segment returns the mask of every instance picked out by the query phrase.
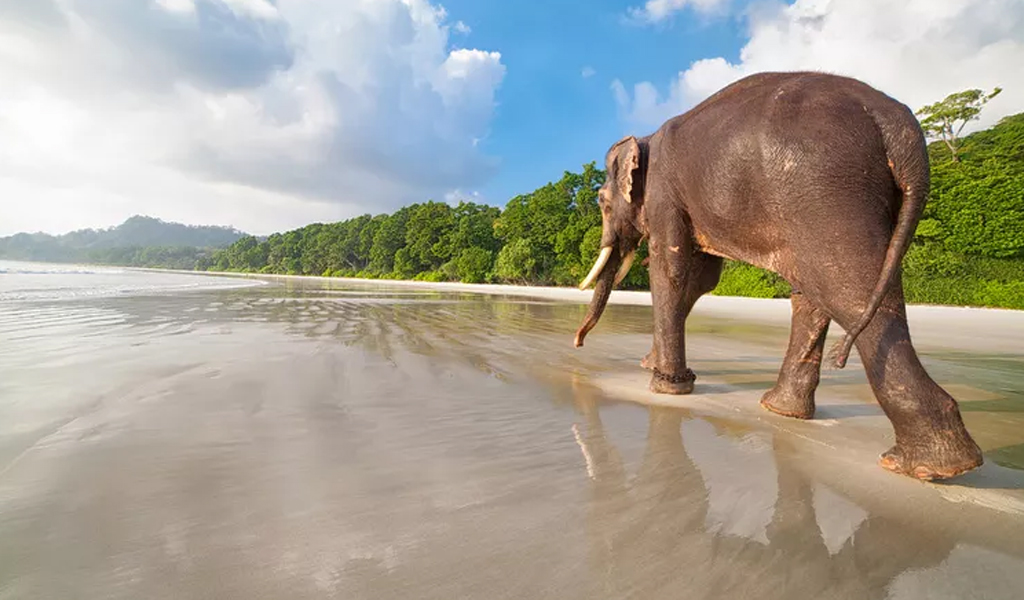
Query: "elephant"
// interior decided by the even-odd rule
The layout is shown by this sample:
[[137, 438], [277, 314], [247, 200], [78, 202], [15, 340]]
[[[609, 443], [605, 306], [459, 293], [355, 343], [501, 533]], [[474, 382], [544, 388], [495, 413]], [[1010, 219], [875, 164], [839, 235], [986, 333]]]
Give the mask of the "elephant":
[[613, 289], [629, 271], [640, 243], [647, 241], [653, 314], [653, 348], [642, 364], [652, 371], [649, 389], [658, 394], [691, 394], [696, 376], [686, 365], [685, 322], [696, 301], [717, 286], [724, 258], [744, 262], [779, 274], [793, 287], [790, 341], [775, 385], [760, 400], [765, 409], [787, 417], [812, 419], [828, 327], [833, 320], [847, 333], [828, 355], [833, 367], [842, 368], [855, 343], [873, 392], [895, 432], [895, 444], [880, 456], [879, 464], [890, 471], [924, 480], [949, 479], [981, 466], [983, 453], [965, 428], [957, 402], [927, 374], [910, 340], [903, 292], [901, 263], [923, 211], [930, 185], [926, 140], [917, 119], [907, 106], [858, 79], [815, 71], [755, 73], [726, 86], [691, 109], [669, 119], [647, 137], [624, 136], [605, 153], [606, 180], [597, 193], [602, 219], [601, 252], [580, 289], [595, 285], [592, 299], [573, 343], [578, 348], [598, 321]]

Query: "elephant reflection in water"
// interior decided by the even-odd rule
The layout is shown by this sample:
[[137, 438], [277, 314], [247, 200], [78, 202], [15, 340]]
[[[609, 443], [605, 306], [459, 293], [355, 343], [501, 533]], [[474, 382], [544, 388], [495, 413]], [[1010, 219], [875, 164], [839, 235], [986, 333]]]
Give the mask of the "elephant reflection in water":
[[[955, 543], [937, 534], [920, 534], [882, 517], [868, 516], [836, 551], [830, 552], [819, 527], [812, 484], [784, 460], [776, 460], [778, 492], [771, 520], [764, 533], [768, 543], [738, 535], [713, 531], [707, 526], [713, 497], [699, 469], [683, 444], [682, 424], [690, 418], [687, 411], [663, 407], [649, 407], [648, 434], [641, 465], [631, 480], [616, 449], [606, 436], [595, 397], [578, 390], [576, 402], [584, 421], [572, 429], [586, 461], [591, 490], [587, 516], [596, 596], [611, 598], [857, 598], [886, 598], [888, 585], [903, 571], [939, 565], [950, 554]], [[726, 421], [707, 419], [719, 435], [734, 437], [739, 433]], [[777, 454], [781, 441], [773, 437], [772, 454]]]

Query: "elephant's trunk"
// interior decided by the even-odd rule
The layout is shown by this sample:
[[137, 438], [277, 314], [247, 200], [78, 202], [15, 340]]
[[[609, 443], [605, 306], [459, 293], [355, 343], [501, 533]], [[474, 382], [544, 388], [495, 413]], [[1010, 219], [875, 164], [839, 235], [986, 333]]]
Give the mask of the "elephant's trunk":
[[592, 299], [585, 317], [575, 336], [574, 346], [578, 348], [582, 346], [586, 335], [596, 325], [604, 310], [616, 281], [619, 269], [622, 264], [622, 259], [617, 251], [609, 253], [608, 259], [597, 277], [597, 282]]

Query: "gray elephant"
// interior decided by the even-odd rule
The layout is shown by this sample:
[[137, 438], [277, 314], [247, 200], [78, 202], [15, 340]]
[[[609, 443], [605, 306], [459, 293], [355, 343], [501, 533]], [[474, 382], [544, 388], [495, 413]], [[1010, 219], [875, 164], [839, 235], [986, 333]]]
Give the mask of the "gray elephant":
[[896, 444], [879, 459], [882, 467], [925, 480], [950, 478], [982, 465], [982, 453], [965, 428], [956, 401], [930, 378], [921, 364], [909, 337], [901, 279], [901, 262], [918, 223], [929, 189], [929, 163], [923, 133], [910, 108], [856, 79], [814, 72], [754, 74], [727, 86], [692, 109], [665, 122], [654, 134], [640, 138], [628, 136], [613, 145], [606, 155], [607, 180], [598, 193], [603, 225], [600, 256], [580, 288], [597, 281], [592, 301], [574, 342], [578, 348], [601, 316], [613, 287], [627, 274], [639, 243], [647, 239], [654, 323], [653, 349], [643, 363], [653, 371], [650, 389], [656, 393], [683, 394], [692, 392], [695, 376], [686, 363], [684, 321], [699, 297], [716, 287], [724, 256], [778, 273], [793, 285], [791, 340], [776, 384], [761, 400], [764, 408], [785, 416], [811, 419], [829, 321], [836, 321], [847, 333], [831, 354], [840, 369], [855, 343], [873, 391], [894, 429]]

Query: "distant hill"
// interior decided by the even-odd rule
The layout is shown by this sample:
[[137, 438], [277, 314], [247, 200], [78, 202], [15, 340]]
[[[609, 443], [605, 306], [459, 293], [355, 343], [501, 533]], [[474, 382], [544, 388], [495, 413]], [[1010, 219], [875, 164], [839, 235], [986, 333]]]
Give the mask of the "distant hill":
[[247, 234], [233, 228], [216, 226], [193, 226], [176, 223], [145, 216], [133, 216], [120, 225], [105, 229], [84, 229], [57, 236], [41, 233], [22, 233], [0, 238], [0, 258], [20, 260], [55, 262], [74, 262], [78, 261], [111, 262], [115, 256], [123, 256], [130, 250], [145, 248], [159, 248], [179, 254], [188, 249], [194, 254], [197, 250], [227, 247]]

